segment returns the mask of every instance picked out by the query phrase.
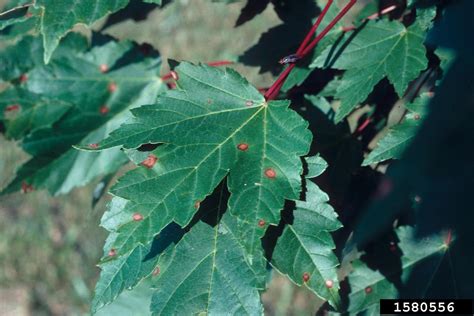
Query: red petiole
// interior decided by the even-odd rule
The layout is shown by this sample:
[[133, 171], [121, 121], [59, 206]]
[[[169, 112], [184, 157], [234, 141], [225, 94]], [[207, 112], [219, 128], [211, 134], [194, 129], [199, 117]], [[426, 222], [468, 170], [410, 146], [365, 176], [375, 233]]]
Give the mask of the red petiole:
[[328, 0], [327, 4], [326, 5], [314, 24], [313, 26], [306, 36], [303, 41], [300, 45], [296, 53], [297, 55], [301, 55], [304, 49], [310, 41], [312, 37], [316, 31], [322, 21], [324, 17], [327, 13], [333, 1], [334, 0]]
[[[364, 19], [363, 21], [372, 20], [376, 19], [383, 15], [387, 14], [395, 10], [397, 7], [396, 5], [392, 5], [388, 7], [383, 9], [379, 12], [373, 14]], [[351, 26], [347, 26], [342, 28], [342, 31], [345, 32], [351, 31], [355, 29], [356, 29], [356, 27], [352, 25]]]
[[[349, 2], [329, 24], [324, 28], [322, 32], [317, 35], [315, 39], [308, 44], [311, 38], [315, 33], [325, 15], [326, 15], [333, 1], [334, 0], [329, 0], [325, 7], [321, 13], [317, 20], [308, 33], [300, 45], [296, 54], [300, 59], [306, 56], [327, 34], [342, 18], [358, 0], [350, 0]], [[295, 65], [294, 63], [288, 66], [280, 75], [270, 88], [269, 88], [265, 94], [265, 99], [270, 100], [274, 99], [279, 93], [285, 81], [290, 73], [294, 69]]]

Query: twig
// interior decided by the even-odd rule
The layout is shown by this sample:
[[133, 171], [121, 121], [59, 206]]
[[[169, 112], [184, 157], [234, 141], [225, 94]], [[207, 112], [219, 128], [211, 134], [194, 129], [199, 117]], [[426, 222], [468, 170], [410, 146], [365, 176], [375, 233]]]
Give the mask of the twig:
[[[379, 12], [377, 12], [369, 16], [362, 20], [362, 22], [364, 22], [368, 20], [374, 20], [378, 18], [383, 15], [387, 14], [395, 10], [397, 7], [396, 5], [392, 5], [388, 7], [383, 9]], [[350, 26], [346, 26], [342, 28], [342, 31], [345, 32], [351, 31], [357, 28], [353, 25]]]
[[[319, 41], [323, 39], [329, 31], [333, 28], [335, 24], [339, 22], [342, 18], [357, 1], [358, 0], [350, 0], [349, 2], [329, 24], [324, 28], [322, 32], [317, 35], [315, 39], [308, 44], [309, 40], [315, 33], [322, 20], [327, 13], [328, 10], [333, 1], [329, 0], [327, 4], [320, 15], [317, 20], [308, 33], [300, 45], [296, 54], [300, 59], [304, 57], [317, 45]], [[265, 94], [265, 99], [270, 100], [274, 99], [279, 93], [285, 81], [290, 73], [294, 68], [296, 64], [291, 63], [284, 70], [277, 79], [267, 91]]]

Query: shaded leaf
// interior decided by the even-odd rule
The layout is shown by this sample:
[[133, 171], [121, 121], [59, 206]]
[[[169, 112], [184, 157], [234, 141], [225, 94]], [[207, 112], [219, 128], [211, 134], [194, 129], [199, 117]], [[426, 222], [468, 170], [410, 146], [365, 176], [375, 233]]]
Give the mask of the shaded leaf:
[[118, 10], [126, 6], [129, 0], [87, 0], [76, 2], [68, 2], [70, 1], [59, 2], [52, 0], [38, 0], [35, 5], [41, 7], [43, 11], [41, 21], [41, 32], [43, 36], [44, 50], [44, 62], [48, 64], [54, 51], [57, 47], [61, 38], [77, 23], [82, 23], [88, 25], [103, 17], [107, 14]]
[[404, 151], [411, 143], [427, 114], [427, 108], [430, 98], [427, 94], [423, 94], [411, 103], [406, 105], [409, 112], [401, 123], [393, 126], [390, 128], [385, 136], [379, 140], [377, 146], [365, 159], [363, 163], [364, 166], [395, 158], [398, 159], [402, 156]]
[[360, 260], [353, 262], [353, 270], [349, 276], [349, 281], [351, 288], [351, 292], [349, 298], [349, 312], [354, 314], [358, 312], [364, 311], [368, 314], [373, 315], [379, 314], [379, 303], [381, 298], [388, 299], [403, 298], [400, 294], [401, 289], [389, 281], [387, 273], [391, 276], [396, 275], [400, 275], [402, 283], [406, 285], [412, 273], [417, 273], [420, 278], [418, 283], [414, 286], [411, 286], [411, 298], [423, 299], [430, 285], [430, 281], [437, 272], [440, 262], [443, 258], [448, 248], [445, 242], [443, 234], [438, 234], [421, 239], [417, 237], [414, 228], [408, 226], [398, 227], [396, 231], [399, 241], [398, 246], [402, 252], [401, 263], [401, 269], [391, 270], [382, 274], [381, 272], [372, 270]]
[[[328, 203], [329, 197], [312, 182], [307, 180], [306, 201], [296, 201], [296, 208], [293, 212], [293, 222], [287, 225], [277, 243], [273, 253], [271, 263], [278, 271], [289, 276], [292, 281], [299, 285], [304, 284], [321, 298], [328, 300], [331, 305], [338, 309], [340, 302], [340, 298], [338, 293], [339, 287], [337, 272], [338, 260], [333, 252], [335, 245], [330, 232], [339, 229], [343, 225], [337, 220], [337, 215]], [[327, 287], [327, 282], [331, 282], [331, 286]]]
[[[77, 36], [67, 37], [65, 43], [68, 49], [59, 48], [49, 65], [30, 65], [34, 68], [26, 73], [27, 81], [22, 85], [26, 90], [45, 99], [48, 104], [47, 109], [57, 104], [70, 103], [69, 109], [62, 115], [61, 119], [28, 132], [22, 140], [22, 148], [33, 157], [17, 171], [17, 176], [2, 193], [7, 193], [19, 190], [24, 182], [36, 189], [46, 188], [53, 194], [65, 193], [77, 186], [84, 185], [98, 176], [114, 172], [128, 160], [118, 149], [89, 154], [75, 150], [71, 147], [81, 141], [89, 144], [97, 142], [127, 119], [129, 108], [154, 101], [158, 93], [165, 88], [158, 76], [160, 63], [160, 58], [145, 58], [134, 53], [136, 47], [130, 42], [110, 42], [102, 46], [86, 50], [81, 41], [69, 41]], [[43, 109], [36, 104], [32, 113]], [[105, 64], [108, 71], [100, 71]]]
[[370, 21], [355, 33], [346, 34], [345, 38], [334, 47], [330, 47], [314, 60], [312, 67], [328, 67], [347, 70], [343, 76], [335, 97], [341, 99], [341, 104], [335, 119], [339, 121], [352, 111], [359, 103], [364, 101], [377, 83], [385, 77], [390, 80], [399, 96], [403, 96], [409, 83], [416, 78], [427, 65], [426, 50], [423, 44], [426, 30], [417, 23], [407, 28], [398, 21], [391, 21], [381, 20], [379, 21]]

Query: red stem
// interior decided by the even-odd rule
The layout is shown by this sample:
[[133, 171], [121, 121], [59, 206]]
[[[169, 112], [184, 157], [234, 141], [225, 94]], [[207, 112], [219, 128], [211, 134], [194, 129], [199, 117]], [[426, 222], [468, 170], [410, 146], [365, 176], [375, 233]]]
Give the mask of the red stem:
[[383, 9], [379, 12], [375, 13], [365, 19], [368, 20], [373, 20], [381, 16], [381, 15], [385, 15], [385, 14], [389, 13], [397, 8], [397, 6], [396, 5], [392, 5], [388, 7]]
[[[395, 5], [393, 5], [386, 8], [385, 8], [379, 12], [373, 14], [365, 18], [363, 21], [372, 20], [373, 20], [380, 17], [381, 16], [391, 12], [397, 8], [397, 6]], [[349, 26], [346, 26], [342, 28], [342, 31], [345, 32], [351, 31], [356, 29], [357, 28], [353, 25]]]
[[366, 118], [368, 119], [365, 119], [363, 123], [357, 128], [356, 133], [361, 133], [371, 122], [372, 121], [371, 118]]
[[350, 1], [329, 24], [325, 27], [321, 33], [317, 35], [317, 37], [303, 50], [302, 55], [305, 56], [317, 45], [334, 26], [335, 24], [339, 22], [342, 18], [352, 7], [357, 1], [358, 0], [350, 0]]
[[330, 7], [333, 1], [334, 0], [328, 0], [327, 4], [326, 5], [309, 32], [308, 33], [301, 44], [300, 45], [296, 53], [298, 55], [300, 55], [306, 46], [309, 42], [319, 26]]
[[286, 79], [295, 66], [295, 64], [290, 64], [280, 75], [270, 88], [267, 91], [264, 95], [266, 100], [271, 100], [275, 98], [278, 94]]
[[216, 61], [208, 62], [207, 65], [210, 66], [215, 66], [213, 67], [228, 65], [233, 64], [233, 62], [231, 61], [226, 60], [222, 60], [220, 61]]
[[450, 245], [452, 238], [452, 232], [450, 228], [447, 233], [447, 235], [445, 239], [445, 245], [448, 246]]
[[[305, 57], [317, 44], [334, 26], [349, 10], [358, 0], [351, 0], [340, 12], [323, 30], [311, 43], [307, 44], [316, 31], [322, 20], [326, 14], [333, 0], [329, 0], [319, 17], [306, 36], [298, 49], [297, 54], [300, 58]], [[279, 76], [277, 79], [267, 91], [264, 96], [267, 101], [275, 98], [279, 93], [285, 81], [290, 73], [294, 68], [296, 64], [290, 64]]]

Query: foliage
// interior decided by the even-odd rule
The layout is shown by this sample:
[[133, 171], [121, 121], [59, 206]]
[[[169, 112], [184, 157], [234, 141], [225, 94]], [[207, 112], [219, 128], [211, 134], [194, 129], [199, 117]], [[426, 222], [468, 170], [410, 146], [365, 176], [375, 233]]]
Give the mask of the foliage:
[[[474, 285], [442, 287], [463, 275], [470, 280], [474, 277], [462, 269], [474, 262], [474, 258], [463, 255], [472, 243], [468, 197], [473, 184], [472, 151], [456, 159], [457, 174], [446, 166], [452, 155], [446, 153], [451, 145], [461, 154], [472, 143], [472, 81], [464, 80], [462, 98], [456, 95], [456, 80], [464, 75], [461, 64], [472, 70], [471, 47], [457, 37], [445, 39], [438, 30], [472, 22], [465, 14], [473, 5], [467, 0], [455, 4], [433, 1], [411, 1], [381, 9], [374, 0], [362, 8], [350, 0], [343, 4], [330, 1], [247, 1], [236, 23], [236, 27], [258, 18], [270, 3], [283, 23], [265, 32], [257, 43], [237, 58], [241, 62], [280, 75], [269, 88], [257, 89], [235, 70], [228, 67], [229, 61], [211, 63], [169, 62], [173, 70], [160, 77], [161, 57], [151, 46], [116, 40], [93, 31], [89, 37], [70, 31], [78, 23], [89, 25], [110, 14], [105, 26], [127, 18], [146, 19], [147, 14], [135, 14], [130, 1], [84, 1], [71, 3], [43, 0], [32, 3], [12, 0], [0, 23], [2, 46], [0, 74], [4, 86], [0, 100], [0, 121], [5, 137], [18, 142], [30, 158], [1, 193], [46, 189], [55, 196], [101, 178], [102, 189], [125, 163], [134, 166], [114, 183], [109, 191], [113, 197], [100, 223], [109, 233], [100, 264], [101, 271], [90, 310], [95, 314], [128, 309], [123, 301], [142, 306], [145, 299], [151, 303], [151, 314], [261, 314], [265, 311], [260, 296], [266, 289], [271, 270], [277, 271], [299, 286], [304, 286], [327, 303], [320, 309], [352, 314], [377, 314], [379, 298], [471, 297]], [[447, 218], [440, 209], [456, 208], [456, 219]], [[454, 100], [452, 111], [461, 113], [447, 115], [444, 106]], [[445, 221], [436, 221], [426, 215], [432, 211]], [[446, 184], [463, 189], [439, 190]], [[97, 190], [93, 201], [100, 199], [104, 189]], [[153, 7], [168, 4], [149, 0]], [[439, 127], [443, 117], [447, 120], [442, 131]], [[454, 34], [466, 33], [458, 28]]]

